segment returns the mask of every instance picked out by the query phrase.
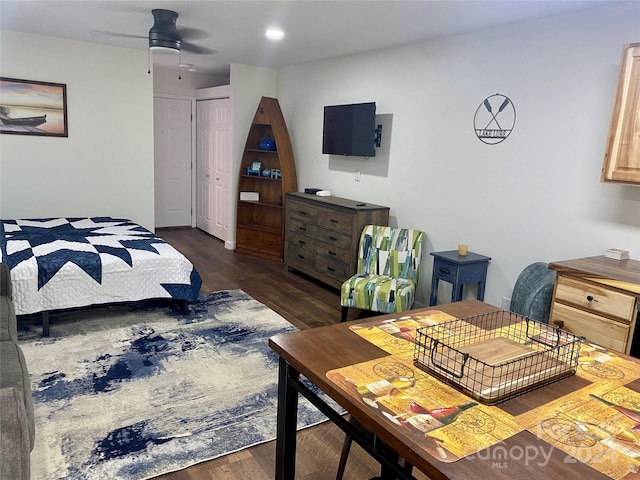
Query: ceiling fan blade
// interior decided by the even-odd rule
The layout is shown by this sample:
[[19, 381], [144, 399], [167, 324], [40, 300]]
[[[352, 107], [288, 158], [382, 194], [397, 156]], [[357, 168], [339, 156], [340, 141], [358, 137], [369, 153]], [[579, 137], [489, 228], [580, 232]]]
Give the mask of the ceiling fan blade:
[[182, 50], [189, 53], [200, 54], [213, 54], [218, 52], [217, 50], [206, 47], [196, 45], [190, 43], [182, 42], [181, 47]]
[[129, 34], [114, 32], [105, 31], [97, 30], [91, 30], [90, 33], [98, 35], [102, 35], [115, 37], [132, 38], [136, 38], [147, 39], [147, 36], [145, 36]]
[[187, 27], [178, 27], [177, 29], [183, 41], [192, 41], [205, 39], [210, 37], [209, 33], [203, 30], [197, 28]]

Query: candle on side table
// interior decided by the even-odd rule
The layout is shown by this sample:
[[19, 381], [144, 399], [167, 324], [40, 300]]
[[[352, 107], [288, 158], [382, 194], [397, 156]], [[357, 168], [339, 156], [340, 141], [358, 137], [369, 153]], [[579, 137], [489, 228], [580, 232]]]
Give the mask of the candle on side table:
[[468, 245], [464, 244], [459, 244], [458, 247], [458, 254], [461, 256], [466, 256], [468, 252]]

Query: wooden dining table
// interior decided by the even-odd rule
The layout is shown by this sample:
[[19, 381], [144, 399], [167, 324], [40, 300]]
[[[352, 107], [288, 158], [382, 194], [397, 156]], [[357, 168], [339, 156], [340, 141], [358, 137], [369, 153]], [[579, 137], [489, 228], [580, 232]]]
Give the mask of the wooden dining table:
[[[304, 396], [333, 422], [394, 473], [395, 478], [416, 478], [370, 447], [366, 436], [348, 420], [347, 413], [399, 455], [431, 479], [501, 479], [510, 480], [533, 479], [602, 479], [611, 478], [586, 462], [555, 447], [527, 429], [523, 429], [491, 446], [453, 462], [442, 462], [420, 446], [411, 435], [405, 434], [375, 412], [359, 398], [330, 380], [326, 375], [331, 371], [373, 360], [386, 357], [389, 353], [358, 335], [350, 328], [355, 324], [363, 324], [362, 319], [270, 337], [269, 346], [279, 355], [278, 408], [275, 480], [295, 480], [296, 429], [299, 395]], [[589, 379], [578, 375], [573, 375], [498, 404], [496, 408], [514, 418], [584, 388], [592, 383]], [[411, 310], [411, 314], [437, 310], [457, 318], [461, 318], [497, 311], [498, 308], [478, 300], [467, 300], [418, 310]], [[640, 380], [634, 378], [623, 386], [640, 393]], [[640, 474], [632, 469], [617, 479], [640, 479]], [[397, 313], [364, 320], [375, 322], [399, 317]], [[620, 354], [621, 358], [628, 360], [631, 369], [640, 369], [637, 360]]]

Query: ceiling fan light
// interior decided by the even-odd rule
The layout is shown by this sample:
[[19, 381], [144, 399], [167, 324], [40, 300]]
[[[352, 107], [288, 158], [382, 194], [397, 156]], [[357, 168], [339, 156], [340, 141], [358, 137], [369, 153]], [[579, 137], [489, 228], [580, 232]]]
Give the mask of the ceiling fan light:
[[176, 55], [180, 53], [180, 50], [172, 47], [158, 46], [150, 46], [150, 51], [154, 54], [172, 55]]

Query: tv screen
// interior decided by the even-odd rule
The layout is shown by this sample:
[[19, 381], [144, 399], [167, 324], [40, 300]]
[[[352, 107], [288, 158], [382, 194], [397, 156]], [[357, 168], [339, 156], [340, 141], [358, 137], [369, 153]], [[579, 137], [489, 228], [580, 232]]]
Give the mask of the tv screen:
[[323, 154], [370, 157], [376, 156], [374, 142], [376, 125], [375, 120], [376, 106], [375, 102], [343, 105], [325, 106], [324, 111], [323, 140]]

